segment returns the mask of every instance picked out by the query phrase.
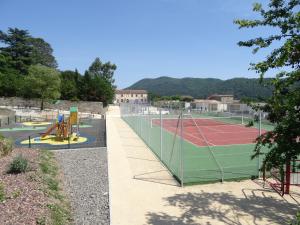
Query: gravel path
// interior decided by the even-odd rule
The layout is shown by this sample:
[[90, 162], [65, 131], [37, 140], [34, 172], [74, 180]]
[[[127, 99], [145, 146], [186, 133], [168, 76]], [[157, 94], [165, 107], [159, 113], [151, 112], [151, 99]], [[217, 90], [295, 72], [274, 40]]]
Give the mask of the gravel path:
[[64, 183], [67, 193], [69, 196], [73, 213], [74, 223], [79, 225], [93, 225], [91, 224], [104, 225], [109, 224], [109, 203], [108, 184], [107, 161], [107, 152], [105, 148], [95, 148], [91, 149], [84, 149], [68, 150], [56, 151], [56, 156], [60, 164], [64, 174]]

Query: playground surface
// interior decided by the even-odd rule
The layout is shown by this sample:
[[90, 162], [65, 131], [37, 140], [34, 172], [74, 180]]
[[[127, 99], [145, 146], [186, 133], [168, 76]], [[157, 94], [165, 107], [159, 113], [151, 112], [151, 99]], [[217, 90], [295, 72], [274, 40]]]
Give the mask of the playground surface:
[[54, 135], [49, 135], [41, 139], [42, 134], [51, 128], [55, 122], [55, 120], [51, 121], [36, 121], [20, 123], [14, 123], [10, 125], [0, 129], [1, 134], [6, 137], [11, 139], [16, 147], [29, 147], [29, 136], [32, 149], [33, 148], [37, 148], [54, 150], [56, 149], [79, 148], [104, 147], [106, 144], [105, 135], [106, 131], [105, 120], [101, 119], [82, 119], [79, 126], [80, 132], [80, 137], [76, 142], [71, 138], [69, 143], [68, 140], [60, 141], [56, 141]]
[[266, 185], [260, 180], [246, 180], [238, 182], [228, 182], [180, 187], [179, 188], [178, 183], [144, 142], [119, 115], [119, 107], [110, 107], [107, 115], [108, 163], [110, 195], [111, 225], [123, 224], [121, 225], [141, 224], [166, 225], [176, 224], [181, 225], [212, 224], [254, 224], [258, 225], [263, 224], [286, 224], [294, 217], [299, 208], [300, 197], [300, 193], [296, 193], [293, 198], [289, 195], [282, 197], [277, 194], [274, 190]]

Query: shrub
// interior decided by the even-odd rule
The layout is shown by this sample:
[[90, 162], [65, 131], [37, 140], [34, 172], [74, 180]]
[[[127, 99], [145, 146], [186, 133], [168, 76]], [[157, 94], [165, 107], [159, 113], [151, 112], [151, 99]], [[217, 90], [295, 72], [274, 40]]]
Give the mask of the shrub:
[[26, 172], [26, 171], [28, 167], [28, 160], [21, 155], [19, 155], [15, 157], [11, 163], [9, 167], [8, 173], [12, 173], [16, 174], [19, 173]]
[[5, 201], [6, 198], [5, 197], [4, 185], [1, 183], [0, 184], [0, 203], [4, 201]]
[[0, 157], [5, 156], [11, 152], [12, 152], [12, 141], [8, 139], [7, 139], [0, 135]]

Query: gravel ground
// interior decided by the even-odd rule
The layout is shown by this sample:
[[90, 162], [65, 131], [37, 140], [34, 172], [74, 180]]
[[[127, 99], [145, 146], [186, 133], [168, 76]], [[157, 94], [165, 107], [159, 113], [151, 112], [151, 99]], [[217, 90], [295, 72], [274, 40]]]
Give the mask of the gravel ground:
[[56, 151], [55, 153], [64, 174], [64, 185], [70, 200], [73, 214], [74, 223], [79, 225], [93, 225], [91, 224], [104, 225], [109, 224], [109, 205], [107, 159], [107, 152], [105, 148], [94, 148], [92, 149], [84, 149], [68, 150]]

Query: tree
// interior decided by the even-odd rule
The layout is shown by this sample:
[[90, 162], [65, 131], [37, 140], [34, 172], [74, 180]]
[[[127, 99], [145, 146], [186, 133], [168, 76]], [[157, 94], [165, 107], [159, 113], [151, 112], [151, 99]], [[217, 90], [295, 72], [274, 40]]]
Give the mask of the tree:
[[0, 31], [0, 42], [2, 42], [5, 46], [0, 48], [0, 53], [7, 57], [8, 57], [12, 58], [10, 62], [12, 67], [17, 70], [21, 74], [27, 74], [27, 70], [30, 65], [32, 64], [32, 60], [31, 55], [33, 48], [30, 44], [29, 41], [31, 37], [28, 32], [27, 30], [22, 30], [15, 28], [9, 28], [7, 33]]
[[31, 38], [30, 37], [29, 42], [32, 47], [32, 51], [30, 57], [31, 55], [32, 60], [32, 64], [39, 64], [50, 67], [55, 68], [57, 68], [57, 63], [54, 56], [53, 55], [53, 50], [50, 44], [46, 42], [41, 38]]
[[29, 67], [29, 72], [28, 76], [25, 77], [24, 82], [24, 95], [25, 97], [36, 98], [40, 98], [41, 100], [41, 110], [43, 110], [44, 102], [44, 101], [52, 99], [58, 99], [60, 96], [60, 86], [61, 82], [60, 78], [60, 74], [57, 70], [41, 65], [33, 65]]
[[110, 62], [104, 63], [102, 63], [100, 59], [97, 57], [91, 65], [88, 70], [91, 74], [93, 76], [98, 76], [103, 78], [108, 82], [112, 84], [116, 81], [113, 78], [114, 72], [117, 68], [115, 64], [111, 64]]
[[65, 71], [61, 72], [60, 76], [61, 78], [61, 99], [68, 100], [77, 100], [78, 98], [78, 88], [77, 83], [79, 78], [77, 77], [79, 76], [78, 72], [71, 71], [67, 70], [69, 71]]
[[4, 96], [8, 97], [15, 96], [18, 94], [19, 90], [19, 86], [23, 79], [19, 76], [19, 72], [17, 70], [10, 66], [11, 64], [11, 58], [0, 53], [0, 96]]
[[104, 63], [101, 62], [99, 58], [96, 58], [89, 68], [85, 73], [83, 80], [83, 90], [86, 95], [84, 96], [86, 100], [91, 101], [102, 101], [104, 105], [105, 106], [110, 103], [111, 103], [114, 97], [115, 88], [113, 76], [116, 69], [117, 68], [115, 64], [111, 64], [110, 62]]
[[266, 9], [259, 3], [255, 3], [253, 7], [253, 11], [259, 13], [261, 18], [254, 20], [236, 20], [235, 23], [239, 25], [239, 28], [268, 27], [274, 28], [274, 34], [267, 37], [261, 37], [239, 42], [239, 46], [253, 47], [253, 53], [265, 48], [272, 47], [276, 41], [279, 47], [272, 50], [270, 54], [266, 56], [266, 59], [261, 62], [251, 64], [251, 68], [259, 73], [262, 79], [266, 72], [272, 69], [286, 69], [286, 72], [280, 72], [271, 82], [274, 88], [271, 96], [266, 105], [261, 107], [256, 108], [268, 113], [268, 119], [275, 124], [275, 129], [262, 135], [258, 138], [253, 157], [263, 154], [261, 151], [262, 146], [268, 146], [269, 150], [265, 155], [264, 161], [268, 169], [272, 167], [281, 167], [285, 164], [298, 157], [300, 153], [300, 84], [300, 23], [300, 11], [299, 13], [300, 0], [271, 0]]

